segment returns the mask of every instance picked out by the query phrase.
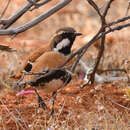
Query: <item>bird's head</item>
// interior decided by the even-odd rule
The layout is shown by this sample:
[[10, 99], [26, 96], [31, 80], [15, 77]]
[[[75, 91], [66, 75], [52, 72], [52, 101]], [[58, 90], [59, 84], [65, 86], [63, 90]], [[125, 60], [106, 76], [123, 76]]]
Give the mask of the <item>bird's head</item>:
[[76, 30], [70, 27], [65, 27], [63, 28], [59, 28], [61, 29], [57, 30], [53, 37], [51, 42], [51, 46], [52, 50], [63, 54], [65, 55], [69, 55], [71, 52], [71, 48], [76, 37], [82, 35], [81, 33], [77, 32], [76, 31]]

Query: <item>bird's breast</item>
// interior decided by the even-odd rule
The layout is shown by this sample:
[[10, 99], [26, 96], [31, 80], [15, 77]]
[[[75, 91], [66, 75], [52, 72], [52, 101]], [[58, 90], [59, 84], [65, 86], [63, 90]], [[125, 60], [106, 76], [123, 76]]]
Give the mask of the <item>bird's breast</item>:
[[48, 93], [56, 91], [64, 85], [62, 84], [64, 84], [62, 80], [58, 79], [55, 79], [49, 82], [44, 84], [45, 85], [40, 86], [41, 89], [46, 93]]
[[[47, 52], [45, 53], [36, 60], [33, 66], [31, 71], [34, 72], [42, 72], [50, 68], [56, 68], [62, 64], [67, 60], [68, 56], [64, 56], [64, 55], [57, 52], [51, 51], [49, 52]], [[25, 76], [24, 80], [31, 80], [35, 78], [36, 76], [37, 75], [32, 75], [28, 76], [29, 75]], [[70, 65], [73, 63], [71, 62], [70, 62], [66, 65]]]

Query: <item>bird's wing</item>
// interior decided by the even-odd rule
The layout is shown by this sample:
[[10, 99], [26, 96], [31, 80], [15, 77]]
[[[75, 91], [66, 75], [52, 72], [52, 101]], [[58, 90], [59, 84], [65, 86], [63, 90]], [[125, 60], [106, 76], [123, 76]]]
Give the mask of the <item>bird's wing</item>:
[[[33, 66], [31, 71], [34, 72], [42, 72], [47, 69], [51, 68], [55, 68], [59, 66], [65, 62], [67, 60], [68, 56], [64, 56], [63, 54], [57, 52], [51, 51], [49, 52], [47, 52], [40, 56], [35, 62]], [[29, 77], [32, 77], [28, 79], [30, 79], [30, 80], [34, 78], [36, 76], [34, 75]], [[72, 62], [70, 62], [66, 65], [68, 65], [72, 64]]]
[[25, 62], [18, 73], [17, 73], [15, 77], [18, 78], [20, 78], [22, 74], [21, 75], [22, 70], [23, 72], [27, 66], [29, 62], [33, 63], [42, 55], [46, 52], [49, 51], [51, 51], [51, 49], [49, 45], [48, 45], [41, 47], [37, 49], [29, 55], [25, 61]]
[[[31, 71], [34, 72], [42, 72], [47, 69], [51, 68], [55, 68], [59, 66], [65, 62], [67, 60], [68, 56], [64, 56], [63, 54], [57, 52], [51, 51], [49, 52], [47, 52], [40, 56], [35, 62], [33, 66]], [[52, 92], [58, 89], [64, 84], [64, 80], [63, 79], [61, 80], [62, 77], [66, 75], [65, 72], [59, 71], [56, 73], [52, 73], [52, 74], [48, 76], [43, 78], [39, 78], [39, 79], [35, 84], [34, 82], [33, 86], [37, 86], [38, 83], [41, 87], [42, 85], [42, 89], [44, 89], [44, 92]], [[24, 81], [28, 81], [27, 82], [31, 80], [32, 81], [36, 79], [37, 79], [37, 75], [25, 75], [24, 80]], [[72, 62], [69, 62], [68, 65], [72, 64]], [[67, 78], [65, 77], [64, 77], [65, 79]], [[37, 82], [41, 81], [40, 82], [40, 83]]]

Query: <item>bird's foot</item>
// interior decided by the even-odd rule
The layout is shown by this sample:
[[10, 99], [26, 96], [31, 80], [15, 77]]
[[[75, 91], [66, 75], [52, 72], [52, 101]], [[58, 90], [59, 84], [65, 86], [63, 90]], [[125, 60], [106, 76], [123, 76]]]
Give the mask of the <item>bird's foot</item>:
[[38, 99], [38, 107], [40, 107], [41, 106], [44, 110], [48, 107], [47, 106], [44, 102], [42, 98], [39, 96]]
[[54, 109], [52, 109], [50, 114], [49, 117], [53, 117], [54, 115]]

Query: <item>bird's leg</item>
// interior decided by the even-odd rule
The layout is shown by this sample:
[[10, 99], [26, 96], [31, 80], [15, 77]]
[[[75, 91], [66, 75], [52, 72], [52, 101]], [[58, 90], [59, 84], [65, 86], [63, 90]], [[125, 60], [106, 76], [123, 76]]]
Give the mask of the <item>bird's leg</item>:
[[41, 105], [44, 110], [48, 107], [47, 106], [44, 102], [40, 95], [38, 93], [35, 87], [33, 87], [34, 90], [37, 97], [38, 105], [39, 108], [40, 106]]
[[53, 92], [52, 97], [52, 107], [51, 111], [50, 116], [53, 116], [54, 112], [54, 106], [57, 93], [58, 92]]

